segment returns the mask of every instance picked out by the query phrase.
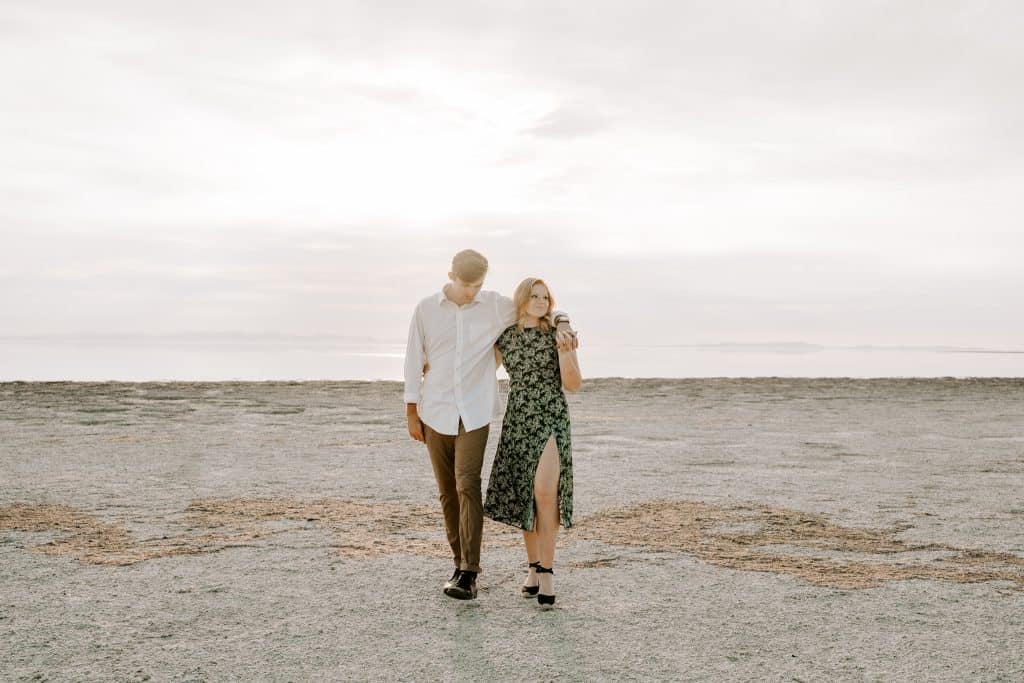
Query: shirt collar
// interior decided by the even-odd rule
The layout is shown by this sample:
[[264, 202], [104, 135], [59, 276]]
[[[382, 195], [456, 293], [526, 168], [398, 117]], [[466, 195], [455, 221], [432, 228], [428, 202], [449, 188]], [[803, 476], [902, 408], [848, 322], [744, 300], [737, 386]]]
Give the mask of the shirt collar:
[[[439, 292], [437, 293], [436, 298], [437, 304], [442, 305], [446, 301], [455, 305], [452, 301], [448, 299], [443, 288], [448, 285], [443, 285]], [[479, 290], [470, 303], [479, 303], [482, 301], [482, 297], [481, 297], [483, 290]]]

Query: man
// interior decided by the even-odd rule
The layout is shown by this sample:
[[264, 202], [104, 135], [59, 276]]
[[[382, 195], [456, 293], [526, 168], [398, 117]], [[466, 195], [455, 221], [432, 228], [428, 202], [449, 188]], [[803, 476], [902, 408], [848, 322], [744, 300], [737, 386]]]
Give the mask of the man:
[[[455, 255], [445, 288], [418, 303], [411, 319], [405, 363], [405, 398], [409, 436], [426, 444], [438, 487], [448, 540], [454, 555], [455, 572], [444, 585], [445, 595], [464, 600], [476, 598], [483, 521], [480, 474], [491, 421], [497, 404], [496, 360], [492, 346], [501, 332], [516, 321], [513, 300], [491, 291], [481, 291], [488, 267], [486, 258], [474, 250], [464, 250]], [[577, 346], [567, 315], [557, 311], [553, 313], [559, 347], [568, 350]]]

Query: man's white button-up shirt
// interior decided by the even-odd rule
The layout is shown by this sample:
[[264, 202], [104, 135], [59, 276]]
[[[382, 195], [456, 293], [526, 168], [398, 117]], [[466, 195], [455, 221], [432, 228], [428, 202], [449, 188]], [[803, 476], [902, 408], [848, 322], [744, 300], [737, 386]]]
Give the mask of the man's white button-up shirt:
[[480, 291], [470, 303], [459, 307], [442, 292], [423, 299], [416, 307], [410, 325], [404, 372], [405, 381], [404, 398], [406, 403], [416, 403], [420, 419], [439, 434], [457, 435], [460, 418], [467, 432], [489, 424], [496, 411], [498, 400], [494, 344], [501, 332], [515, 322], [515, 308], [512, 299], [491, 291]]

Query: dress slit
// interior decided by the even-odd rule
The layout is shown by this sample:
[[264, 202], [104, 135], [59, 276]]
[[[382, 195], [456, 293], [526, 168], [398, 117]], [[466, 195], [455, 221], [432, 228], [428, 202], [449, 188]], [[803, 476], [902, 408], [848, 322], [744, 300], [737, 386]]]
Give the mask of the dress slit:
[[536, 460], [536, 464], [533, 469], [531, 483], [531, 518], [528, 525], [531, 528], [523, 530], [536, 532], [536, 517], [537, 509], [535, 496], [537, 471], [548, 443], [554, 439], [555, 451], [555, 456], [557, 461], [558, 475], [556, 483], [556, 518], [559, 525], [562, 525], [561, 498], [560, 488], [561, 480], [561, 453], [559, 449], [557, 435], [553, 429], [552, 429], [543, 442], [540, 455]]

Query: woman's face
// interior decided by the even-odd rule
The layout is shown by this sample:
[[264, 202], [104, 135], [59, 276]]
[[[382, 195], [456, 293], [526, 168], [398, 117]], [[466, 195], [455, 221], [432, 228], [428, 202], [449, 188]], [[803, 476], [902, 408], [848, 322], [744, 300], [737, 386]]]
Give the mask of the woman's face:
[[536, 317], [542, 317], [548, 313], [550, 302], [549, 295], [546, 287], [542, 283], [538, 283], [533, 286], [526, 310], [527, 314]]

